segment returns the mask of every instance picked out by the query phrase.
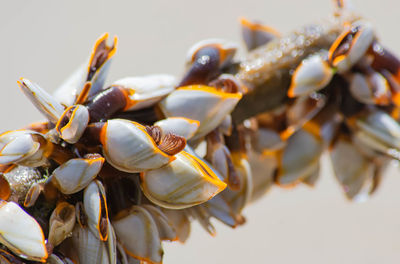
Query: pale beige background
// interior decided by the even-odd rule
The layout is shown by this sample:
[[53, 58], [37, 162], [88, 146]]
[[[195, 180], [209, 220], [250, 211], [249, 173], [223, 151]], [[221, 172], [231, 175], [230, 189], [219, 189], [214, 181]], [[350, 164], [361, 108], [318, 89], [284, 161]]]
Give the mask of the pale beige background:
[[[0, 116], [1, 121], [0, 130], [16, 129], [31, 121], [43, 119], [17, 88], [16, 79], [22, 76], [33, 80], [49, 91], [53, 90], [79, 65], [85, 60], [95, 39], [104, 31], [119, 35], [120, 45], [111, 69], [109, 80], [127, 76], [161, 72], [182, 74], [184, 56], [188, 47], [200, 39], [217, 37], [240, 41], [237, 19], [241, 15], [262, 20], [284, 32], [303, 24], [315, 21], [326, 16], [331, 10], [330, 0], [271, 0], [221, 1], [213, 0], [191, 1], [132, 1], [114, 1], [0, 0], [0, 75], [1, 79]], [[400, 263], [400, 175], [395, 168], [388, 174], [380, 190], [369, 202], [358, 204], [350, 203], [345, 200], [338, 185], [330, 173], [330, 168], [328, 163], [324, 168], [322, 179], [314, 189], [302, 187], [291, 190], [273, 189], [264, 199], [249, 207], [245, 212], [248, 221], [245, 226], [233, 230], [217, 224], [218, 234], [214, 239], [210, 237], [196, 224], [187, 245], [165, 244], [165, 263], [364, 263]], [[400, 1], [392, 0], [359, 0], [354, 2], [359, 10], [374, 23], [379, 36], [385, 44], [400, 55], [399, 18]]]

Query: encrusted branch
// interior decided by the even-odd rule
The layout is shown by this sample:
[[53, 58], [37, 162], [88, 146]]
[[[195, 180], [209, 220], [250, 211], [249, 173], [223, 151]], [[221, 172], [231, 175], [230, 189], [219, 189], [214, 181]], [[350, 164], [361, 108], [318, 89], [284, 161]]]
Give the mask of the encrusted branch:
[[265, 26], [243, 20], [244, 37], [249, 53], [243, 61], [235, 62], [236, 44], [214, 39], [199, 42], [188, 51], [186, 74], [180, 78], [166, 74], [122, 78], [105, 87], [104, 82], [109, 64], [116, 50], [116, 37], [112, 45], [107, 45], [108, 34], [102, 35], [95, 44], [88, 62], [73, 75], [52, 96], [32, 81], [23, 78], [17, 83], [39, 111], [47, 118], [46, 122], [33, 124], [24, 129], [5, 132], [0, 137], [0, 263], [44, 262], [52, 264], [131, 263], [161, 263], [163, 258], [162, 241], [187, 240], [192, 220], [197, 220], [209, 234], [216, 234], [210, 219], [216, 219], [233, 228], [246, 222], [241, 212], [246, 205], [262, 196], [272, 185], [289, 186], [300, 184], [314, 185], [319, 176], [320, 156], [328, 149], [335, 174], [347, 198], [352, 199], [374, 193], [381, 180], [383, 171], [392, 159], [400, 160], [400, 61], [380, 45], [370, 25], [343, 7], [344, 1], [336, 1], [338, 12], [327, 22], [306, 26], [284, 37], [276, 37], [276, 32]]

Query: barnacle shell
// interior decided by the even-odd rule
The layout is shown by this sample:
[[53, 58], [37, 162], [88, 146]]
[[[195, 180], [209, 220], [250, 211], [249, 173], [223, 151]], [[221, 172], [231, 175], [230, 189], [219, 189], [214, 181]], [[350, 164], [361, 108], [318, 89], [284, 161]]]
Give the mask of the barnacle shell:
[[141, 205], [152, 215], [153, 219], [157, 226], [160, 239], [163, 240], [167, 240], [172, 241], [177, 239], [177, 235], [175, 230], [165, 214], [161, 211], [161, 209], [156, 207], [152, 205]]
[[189, 139], [196, 133], [199, 127], [200, 123], [199, 121], [186, 118], [182, 117], [169, 117], [169, 118], [158, 121], [153, 125], [158, 126], [162, 129], [162, 130], [164, 134], [168, 133], [172, 133], [176, 135], [181, 136], [188, 140]]
[[113, 119], [108, 121], [103, 128], [101, 140], [103, 147], [103, 152], [106, 159], [111, 165], [120, 170], [128, 172], [138, 172], [146, 170], [159, 168], [167, 164], [175, 158], [163, 152], [157, 147], [154, 141], [146, 131], [145, 127], [135, 122], [122, 119]]
[[390, 101], [391, 94], [389, 85], [385, 78], [380, 74], [375, 72], [366, 76], [359, 73], [355, 73], [352, 77], [350, 83], [350, 91], [355, 98], [359, 101], [366, 104], [385, 104], [387, 105]]
[[108, 227], [109, 223], [107, 207], [105, 192], [104, 188], [100, 181], [95, 180], [85, 189], [83, 197], [83, 203], [86, 215], [87, 215], [87, 223], [90, 231], [99, 239], [103, 241], [106, 241], [108, 237]]
[[0, 135], [0, 164], [6, 165], [12, 163], [16, 163], [25, 166], [29, 166], [34, 167], [41, 166], [47, 164], [46, 153], [48, 143], [44, 136], [34, 131], [26, 130], [18, 130], [6, 132]]
[[150, 213], [147, 210], [140, 206], [132, 206], [128, 212], [124, 212], [124, 215], [120, 216], [117, 215], [113, 221], [114, 228], [119, 241], [129, 255], [141, 260], [148, 261], [152, 263], [161, 263], [162, 261], [163, 252], [159, 235], [157, 225]]
[[120, 86], [126, 90], [128, 94], [129, 101], [127, 105], [124, 110], [136, 110], [144, 108], [153, 105], [175, 89], [177, 82], [175, 77], [171, 75], [165, 74], [160, 74], [156, 75], [150, 75], [138, 77], [128, 77], [115, 81], [112, 85]]
[[349, 139], [341, 138], [335, 144], [331, 151], [331, 159], [335, 175], [342, 187], [346, 195], [350, 199], [354, 199], [361, 193], [363, 189], [370, 189], [374, 172], [374, 165], [369, 158], [366, 157]]
[[98, 92], [102, 89], [111, 60], [116, 51], [117, 39], [115, 36], [112, 46], [108, 46], [107, 43], [108, 33], [105, 33], [97, 40], [92, 50], [89, 60], [79, 68], [58, 88], [54, 94], [54, 97], [62, 104], [69, 107], [75, 103], [82, 91], [86, 82], [90, 82], [91, 90], [89, 91], [87, 96], [91, 96]]
[[78, 255], [79, 263], [92, 263], [107, 264], [112, 263], [110, 260], [109, 252], [106, 246], [105, 242], [101, 241], [91, 232], [90, 232], [88, 228], [83, 228], [76, 224], [72, 234], [72, 240], [74, 248]]
[[335, 41], [332, 45], [329, 51], [329, 60], [332, 66], [336, 67], [338, 72], [342, 73], [348, 70], [356, 63], [357, 63], [366, 52], [370, 46], [374, 38], [374, 33], [371, 24], [365, 21], [360, 20], [353, 23], [351, 27], [345, 30]]
[[[297, 181], [306, 177], [318, 166], [320, 156], [323, 150], [322, 140], [317, 136], [303, 129], [299, 129], [293, 136], [289, 138], [288, 143], [282, 151], [282, 153], [278, 155], [279, 168], [278, 169], [277, 182], [280, 184], [289, 184], [297, 182]], [[301, 152], [297, 151], [301, 148]]]
[[108, 238], [106, 244], [106, 246], [108, 250], [108, 254], [110, 262], [110, 264], [117, 264], [117, 240], [115, 232], [113, 227], [109, 222], [108, 227]]
[[50, 242], [53, 247], [58, 246], [66, 238], [70, 235], [74, 227], [76, 219], [75, 216], [75, 207], [67, 202], [62, 202], [57, 205], [50, 217], [49, 224], [50, 224], [48, 241]]
[[89, 121], [89, 113], [86, 107], [81, 105], [75, 105], [68, 107], [58, 121], [56, 125], [56, 129], [62, 139], [71, 144], [75, 143], [79, 140], [87, 126]]
[[31, 101], [38, 110], [51, 122], [56, 123], [59, 119], [64, 111], [64, 107], [52, 96], [49, 94], [39, 86], [37, 84], [33, 83], [27, 79], [21, 78], [18, 83], [21, 89], [24, 93]]
[[228, 180], [229, 175], [232, 169], [232, 163], [229, 150], [225, 145], [221, 144], [211, 144], [209, 141], [207, 145], [209, 150], [207, 154], [209, 160], [213, 166], [220, 174], [225, 182], [229, 181]]
[[249, 163], [246, 157], [242, 153], [232, 152], [232, 160], [240, 180], [239, 181], [240, 185], [238, 190], [226, 189], [221, 193], [221, 195], [227, 203], [231, 209], [234, 214], [240, 214], [245, 205], [249, 203], [252, 194], [253, 186], [253, 174]]
[[242, 96], [241, 93], [228, 93], [217, 90], [216, 88], [202, 85], [193, 85], [189, 86], [181, 87], [174, 91], [161, 101], [159, 106], [166, 117], [180, 116], [199, 121], [200, 126], [194, 138], [198, 138], [205, 135], [218, 126], [224, 119], [231, 112]]
[[224, 189], [226, 186], [208, 166], [200, 159], [184, 151], [176, 155], [176, 160], [163, 167], [141, 173], [141, 179], [142, 189], [147, 198], [156, 204], [163, 207], [176, 209], [189, 207], [198, 204], [202, 203], [210, 199]]
[[249, 51], [266, 44], [271, 41], [281, 36], [277, 31], [267, 26], [258, 23], [252, 22], [244, 18], [241, 18], [240, 21], [242, 32], [242, 36], [247, 48]]
[[207, 232], [212, 236], [216, 236], [216, 230], [214, 226], [211, 222], [211, 218], [212, 216], [208, 210], [203, 206], [197, 206], [186, 209], [186, 210], [190, 215], [193, 219], [197, 220], [202, 227]]
[[162, 212], [164, 213], [168, 220], [172, 225], [176, 233], [178, 241], [179, 240], [182, 244], [186, 241], [189, 236], [191, 228], [191, 224], [187, 214], [186, 214], [184, 210], [170, 210], [172, 209], [161, 208]]
[[18, 256], [31, 260], [43, 262], [47, 259], [48, 254], [47, 253], [43, 232], [41, 228], [37, 222], [14, 202], [10, 202], [0, 201], [0, 242], [6, 246]]
[[61, 165], [53, 171], [52, 175], [49, 180], [53, 182], [62, 193], [67, 194], [72, 194], [77, 192], [85, 188], [97, 175], [100, 171], [104, 162], [104, 158], [99, 155], [93, 155], [86, 158], [81, 158], [71, 159]]
[[219, 220], [223, 223], [231, 227], [235, 227], [237, 226], [237, 222], [235, 216], [235, 215], [230, 206], [224, 199], [221, 195], [217, 195], [210, 200], [203, 204], [199, 205], [200, 206], [201, 206], [207, 210], [210, 217], [213, 217]]
[[333, 71], [330, 67], [327, 62], [322, 59], [321, 55], [317, 54], [303, 60], [301, 64], [297, 67], [292, 77], [291, 86], [289, 87], [288, 94], [289, 97], [295, 97], [303, 95], [306, 95], [319, 90], [326, 86], [330, 81], [333, 75]]
[[37, 142], [35, 142], [29, 133], [24, 133], [26, 134], [21, 134], [13, 138], [3, 146], [1, 150], [0, 157], [0, 163], [5, 165], [16, 162], [20, 161], [32, 155], [40, 148], [40, 144]]
[[302, 180], [303, 183], [311, 187], [315, 186], [315, 185], [317, 181], [320, 177], [320, 170], [321, 165], [319, 163], [318, 166], [313, 167], [313, 170], [308, 173]]
[[354, 136], [365, 145], [370, 148], [393, 157], [394, 158], [399, 159], [400, 141], [400, 124], [383, 111], [375, 110], [365, 115], [355, 119], [355, 123], [354, 123], [356, 130]]
[[24, 207], [28, 208], [34, 205], [36, 202], [39, 196], [42, 192], [44, 188], [44, 183], [42, 182], [34, 182], [30, 187], [27, 193], [26, 194], [23, 205], [24, 205]]
[[278, 150], [284, 147], [286, 143], [281, 137], [280, 134], [272, 129], [259, 127], [257, 131], [256, 131], [252, 141], [252, 145], [256, 151], [261, 152], [265, 150], [272, 151]]

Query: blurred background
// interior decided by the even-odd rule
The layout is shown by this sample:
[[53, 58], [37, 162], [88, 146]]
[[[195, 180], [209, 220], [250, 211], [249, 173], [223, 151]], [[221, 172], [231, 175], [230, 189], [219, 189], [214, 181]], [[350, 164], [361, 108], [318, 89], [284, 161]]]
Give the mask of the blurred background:
[[[158, 73], [182, 74], [186, 51], [194, 43], [205, 38], [215, 37], [228, 39], [241, 43], [238, 16], [260, 20], [284, 33], [304, 24], [315, 22], [328, 16], [332, 11], [331, 0], [274, 1], [270, 0], [222, 1], [209, 0], [195, 1], [180, 0], [116, 1], [95, 0], [91, 1], [18, 0], [0, 1], [0, 77], [2, 81], [0, 101], [0, 131], [15, 129], [43, 118], [17, 87], [16, 80], [20, 77], [27, 77], [49, 91], [53, 91], [87, 58], [94, 42], [104, 31], [119, 37], [118, 51], [113, 61], [108, 81], [128, 76]], [[247, 219], [246, 225], [233, 230], [215, 222], [218, 233], [216, 237], [211, 237], [195, 223], [192, 229], [192, 234], [186, 244], [164, 243], [165, 256], [164, 263], [355, 263], [400, 263], [400, 174], [396, 164], [388, 173], [376, 195], [364, 203], [351, 203], [347, 201], [332, 174], [329, 162], [325, 160], [321, 178], [314, 189], [302, 186], [292, 189], [273, 188], [263, 199], [249, 206], [244, 213]], [[359, 0], [353, 2], [359, 12], [372, 21], [383, 44], [400, 55], [400, 37], [397, 30], [400, 2], [393, 0]]]

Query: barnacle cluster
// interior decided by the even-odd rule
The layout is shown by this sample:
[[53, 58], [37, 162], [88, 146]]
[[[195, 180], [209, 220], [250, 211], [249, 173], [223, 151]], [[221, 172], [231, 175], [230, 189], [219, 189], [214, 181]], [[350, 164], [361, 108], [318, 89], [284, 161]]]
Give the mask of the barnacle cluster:
[[51, 263], [161, 263], [163, 255], [161, 241], [187, 240], [191, 221], [196, 220], [211, 234], [216, 233], [210, 218], [216, 218], [228, 226], [235, 227], [246, 222], [241, 212], [245, 205], [263, 195], [271, 185], [291, 186], [299, 183], [314, 184], [318, 177], [320, 156], [328, 148], [336, 175], [349, 199], [359, 199], [376, 190], [385, 167], [393, 159], [399, 159], [400, 141], [400, 61], [379, 43], [370, 24], [357, 16], [340, 1], [336, 1], [337, 9], [330, 23], [306, 27], [284, 37], [268, 27], [242, 19], [243, 36], [250, 55], [241, 61], [235, 60], [236, 44], [216, 39], [201, 41], [189, 49], [185, 74], [180, 78], [165, 74], [123, 78], [105, 86], [105, 77], [117, 45], [117, 38], [109, 45], [107, 33], [98, 39], [86, 64], [81, 67], [52, 95], [24, 77], [18, 83], [20, 88], [47, 120], [21, 129], [0, 134], [0, 244], [0, 263], [46, 262]]

